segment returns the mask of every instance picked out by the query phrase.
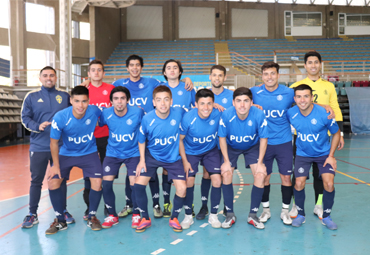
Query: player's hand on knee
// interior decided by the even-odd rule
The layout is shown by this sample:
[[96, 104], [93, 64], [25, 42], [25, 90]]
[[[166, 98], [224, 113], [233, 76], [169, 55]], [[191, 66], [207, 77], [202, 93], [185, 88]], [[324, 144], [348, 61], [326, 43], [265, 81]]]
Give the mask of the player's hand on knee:
[[332, 156], [328, 156], [324, 163], [323, 167], [324, 167], [328, 164], [332, 167], [335, 172], [337, 169], [337, 163], [336, 159]]
[[255, 175], [260, 174], [262, 174], [264, 177], [267, 176], [267, 173], [265, 164], [261, 163], [257, 163], [257, 167], [256, 170]]
[[139, 177], [141, 173], [147, 172], [146, 166], [145, 162], [140, 161], [138, 165], [137, 164], [136, 173], [136, 177]]
[[230, 162], [224, 162], [221, 166], [221, 175], [223, 175], [228, 172], [232, 173], [232, 168]]
[[186, 179], [188, 179], [188, 175], [189, 171], [191, 173], [195, 172], [194, 171], [191, 166], [191, 165], [188, 161], [183, 163], [184, 166], [184, 170], [186, 174]]
[[61, 178], [60, 168], [56, 166], [52, 166], [48, 172], [47, 179], [49, 182], [55, 175], [59, 175], [58, 176], [60, 180]]

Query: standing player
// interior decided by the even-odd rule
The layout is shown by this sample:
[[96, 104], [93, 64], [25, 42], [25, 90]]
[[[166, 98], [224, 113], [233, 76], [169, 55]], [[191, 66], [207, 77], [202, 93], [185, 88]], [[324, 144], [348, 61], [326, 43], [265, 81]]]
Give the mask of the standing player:
[[209, 217], [209, 223], [215, 228], [220, 228], [222, 223], [218, 220], [217, 213], [221, 197], [221, 177], [220, 173], [221, 160], [220, 153], [217, 146], [217, 141], [218, 124], [222, 113], [213, 108], [214, 100], [214, 94], [209, 89], [202, 89], [197, 91], [196, 96], [196, 108], [185, 114], [182, 120], [180, 128], [180, 154], [182, 158], [184, 169], [188, 172], [186, 198], [185, 199], [185, 218], [181, 223], [182, 229], [188, 229], [194, 223], [192, 213], [192, 208], [194, 192], [194, 186], [195, 176], [198, 171], [198, 166], [201, 161], [208, 170], [212, 180], [211, 203], [211, 213]]
[[225, 202], [225, 206], [227, 211], [225, 220], [222, 224], [222, 228], [229, 228], [237, 221], [233, 211], [233, 193], [232, 180], [233, 174], [239, 155], [243, 154], [245, 159], [245, 166], [251, 168], [254, 178], [254, 183], [251, 194], [251, 201], [250, 212], [248, 218], [248, 223], [259, 229], [264, 229], [264, 224], [260, 222], [257, 216], [258, 209], [260, 205], [264, 188], [264, 180], [266, 176], [266, 168], [263, 161], [267, 145], [267, 122], [265, 116], [262, 111], [255, 107], [252, 107], [253, 102], [252, 94], [249, 88], [241, 87], [234, 91], [233, 98], [233, 106], [224, 111], [221, 117], [218, 134], [220, 146], [224, 161], [221, 167], [221, 172], [223, 179], [222, 189]]
[[133, 106], [133, 107], [127, 106], [130, 99], [130, 93], [128, 89], [119, 85], [113, 89], [110, 94], [110, 99], [112, 103], [113, 107], [104, 110], [100, 118], [99, 125], [108, 125], [109, 131], [109, 137], [107, 149], [107, 155], [104, 160], [103, 167], [103, 195], [106, 206], [108, 209], [109, 215], [101, 226], [104, 228], [109, 228], [113, 225], [118, 224], [118, 216], [116, 212], [115, 199], [115, 195], [113, 189], [113, 179], [118, 177], [119, 170], [121, 165], [125, 164], [127, 168], [127, 172], [129, 176], [132, 195], [133, 208], [132, 227], [136, 228], [140, 221], [140, 215], [136, 203], [134, 191], [133, 187], [135, 182], [136, 168], [139, 161], [138, 135], [139, 129], [144, 112], [141, 108]]
[[269, 205], [270, 181], [274, 158], [277, 162], [282, 183], [281, 187], [282, 199], [282, 209], [280, 217], [284, 224], [291, 224], [293, 220], [288, 216], [291, 199], [293, 192], [291, 180], [293, 155], [291, 128], [286, 115], [288, 110], [294, 102], [294, 90], [278, 84], [279, 74], [279, 64], [270, 61], [263, 64], [261, 68], [263, 84], [261, 87], [252, 87], [251, 89], [253, 96], [253, 102], [263, 107], [263, 110], [267, 119], [268, 143], [264, 160], [266, 167], [267, 174], [264, 185], [264, 191], [262, 199], [263, 211], [259, 219], [263, 223], [267, 221], [271, 216]]
[[[57, 112], [66, 108], [70, 105], [69, 100], [70, 97], [68, 93], [55, 88], [57, 79], [56, 72], [53, 67], [47, 66], [40, 70], [39, 79], [42, 84], [42, 88], [29, 92], [25, 97], [22, 105], [21, 116], [22, 123], [25, 128], [31, 132], [30, 139], [30, 162], [31, 182], [29, 194], [29, 214], [23, 219], [22, 228], [29, 228], [38, 223], [37, 210], [40, 199], [42, 183], [44, 179], [49, 161], [52, 165], [52, 159], [50, 149], [50, 126], [52, 119]], [[64, 213], [68, 224], [74, 222], [73, 218], [66, 210]], [[65, 181], [62, 185], [65, 195], [66, 189], [66, 184]], [[61, 146], [61, 141], [59, 146]]]
[[140, 128], [139, 141], [140, 161], [137, 167], [136, 174], [138, 176], [134, 187], [139, 211], [141, 212], [142, 219], [139, 225], [136, 229], [136, 232], [143, 232], [152, 225], [147, 209], [147, 197], [145, 189], [151, 177], [155, 175], [158, 167], [164, 167], [168, 172], [169, 180], [173, 180], [174, 184], [176, 188], [176, 192], [173, 203], [173, 209], [169, 224], [172, 229], [176, 232], [181, 232], [182, 228], [178, 221], [178, 216], [182, 209], [184, 203], [186, 192], [186, 182], [187, 172], [185, 172], [179, 153], [180, 125], [183, 113], [185, 112], [181, 107], [172, 108], [172, 97], [170, 89], [166, 86], [159, 86], [153, 90], [153, 103], [157, 108], [143, 117], [142, 123]]
[[[233, 96], [233, 91], [226, 89], [223, 85], [226, 79], [226, 68], [221, 65], [213, 65], [210, 70], [210, 74], [209, 78], [211, 82], [212, 86], [212, 91], [214, 94], [214, 103], [222, 107], [221, 110], [223, 111], [228, 108], [232, 106]], [[199, 212], [196, 216], [196, 219], [203, 220], [208, 214], [208, 206], [207, 206], [210, 187], [211, 185], [211, 179], [209, 174], [203, 166], [203, 177], [201, 183], [201, 194], [202, 206]], [[225, 215], [227, 210], [224, 210]]]
[[[296, 144], [297, 148], [294, 169], [296, 180], [294, 188], [294, 193], [296, 205], [298, 212], [298, 216], [293, 220], [292, 225], [299, 228], [305, 221], [305, 213], [304, 209], [305, 195], [305, 183], [308, 176], [312, 163], [315, 162], [319, 168], [319, 174], [323, 181], [324, 186], [323, 197], [323, 215], [322, 224], [327, 226], [331, 230], [337, 229], [337, 225], [332, 220], [330, 215], [334, 202], [335, 191], [334, 186], [334, 178], [337, 165], [334, 156], [335, 151], [338, 146], [340, 139], [340, 131], [335, 119], [329, 120], [327, 117], [328, 115], [323, 108], [315, 106], [312, 102], [314, 98], [311, 87], [305, 84], [301, 84], [295, 88], [295, 101], [297, 105], [290, 109], [287, 114], [289, 120], [297, 132], [297, 137]], [[328, 130], [333, 136], [331, 144], [328, 134]]]
[[[88, 86], [90, 102], [91, 105], [95, 105], [101, 108], [106, 108], [111, 107], [110, 94], [114, 86], [103, 82], [103, 78], [105, 74], [104, 69], [103, 63], [99, 60], [94, 60], [89, 63], [88, 70], [88, 75], [90, 79], [90, 82]], [[103, 163], [106, 153], [106, 149], [108, 142], [109, 131], [107, 126], [105, 125], [101, 127], [99, 126], [95, 127], [94, 135], [96, 139], [96, 143], [101, 163]], [[86, 221], [88, 216], [89, 198], [89, 194], [91, 185], [88, 177], [85, 181], [85, 188], [83, 193], [83, 197], [87, 207], [84, 217]]]
[[[172, 107], [181, 107], [187, 111], [191, 110], [191, 107], [195, 105], [195, 90], [193, 89], [189, 91], [185, 89], [185, 82], [180, 81], [183, 71], [183, 69], [180, 61], [172, 59], [165, 61], [162, 69], [162, 73], [167, 81], [163, 84], [170, 88], [172, 95], [173, 103]], [[168, 174], [166, 169], [163, 169], [162, 180], [162, 185], [164, 200], [164, 204], [163, 217], [170, 217], [171, 215], [172, 204], [170, 202], [170, 198], [171, 184], [168, 180]]]
[[[333, 110], [335, 114], [335, 118], [338, 124], [341, 131], [341, 136], [338, 148], [338, 151], [342, 149], [344, 145], [343, 132], [343, 119], [341, 111], [338, 102], [337, 95], [335, 90], [335, 86], [330, 82], [325, 80], [320, 77], [321, 63], [321, 55], [314, 51], [312, 51], [305, 54], [304, 61], [305, 62], [304, 66], [307, 72], [307, 78], [297, 82], [290, 87], [293, 88], [301, 84], [307, 84], [312, 88], [313, 92], [314, 103], [317, 103], [323, 105], [329, 105]], [[322, 218], [323, 210], [322, 205], [323, 183], [319, 175], [319, 169], [316, 163], [313, 163], [314, 191], [315, 189], [315, 204], [314, 212], [321, 220]], [[293, 219], [298, 213], [295, 207], [293, 207], [290, 214]], [[294, 152], [296, 151], [294, 148]]]
[[[65, 209], [66, 197], [64, 196], [60, 186], [63, 181], [69, 179], [70, 170], [74, 167], [78, 167], [82, 169], [84, 178], [90, 178], [91, 188], [89, 198], [89, 213], [87, 226], [94, 230], [100, 230], [101, 226], [100, 222], [96, 217], [96, 212], [98, 208], [101, 197], [102, 171], [94, 135], [93, 135], [97, 121], [101, 114], [101, 110], [96, 106], [89, 105], [89, 93], [88, 89], [82, 86], [77, 86], [71, 90], [71, 106], [57, 113], [54, 117], [52, 123], [52, 128], [50, 134], [50, 147], [53, 160], [53, 165], [48, 174], [49, 195], [56, 215], [56, 219], [46, 231], [46, 234], [54, 234], [61, 230], [67, 229], [65, 218], [62, 213]], [[58, 143], [61, 137], [63, 141], [63, 144], [59, 151]]]

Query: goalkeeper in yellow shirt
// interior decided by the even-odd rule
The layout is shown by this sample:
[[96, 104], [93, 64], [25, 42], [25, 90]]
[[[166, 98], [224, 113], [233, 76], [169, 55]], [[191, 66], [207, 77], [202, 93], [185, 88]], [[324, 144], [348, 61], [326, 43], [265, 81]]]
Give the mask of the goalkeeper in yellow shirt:
[[[304, 59], [304, 67], [307, 73], [307, 78], [306, 78], [291, 85], [291, 89], [295, 87], [302, 84], [306, 84], [310, 86], [313, 90], [314, 102], [323, 105], [329, 105], [333, 110], [335, 114], [335, 119], [337, 122], [341, 131], [341, 136], [340, 141], [338, 146], [338, 150], [342, 149], [344, 145], [343, 132], [343, 119], [341, 111], [338, 102], [337, 95], [334, 84], [320, 77], [321, 63], [321, 55], [317, 52], [311, 51], [306, 53]], [[315, 193], [315, 205], [314, 212], [321, 220], [323, 213], [322, 204], [323, 188], [323, 184], [322, 180], [319, 175], [319, 171], [318, 167], [316, 163], [314, 163], [313, 166], [314, 187]], [[293, 218], [297, 217], [298, 212], [294, 204], [292, 209], [289, 214]], [[294, 146], [293, 150], [295, 154], [296, 148], [295, 144], [296, 138], [296, 134], [294, 137]], [[293, 187], [295, 181], [293, 178]]]

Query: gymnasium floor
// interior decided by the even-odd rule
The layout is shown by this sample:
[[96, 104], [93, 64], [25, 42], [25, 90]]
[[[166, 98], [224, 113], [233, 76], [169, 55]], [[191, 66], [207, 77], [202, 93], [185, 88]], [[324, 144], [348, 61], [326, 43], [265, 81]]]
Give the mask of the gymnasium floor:
[[[306, 223], [300, 228], [285, 226], [280, 219], [281, 202], [280, 181], [275, 164], [271, 183], [270, 206], [273, 216], [265, 225], [265, 230], [258, 230], [246, 223], [249, 208], [252, 177], [249, 170], [242, 167], [234, 175], [234, 209], [238, 222], [230, 229], [214, 229], [205, 221], [195, 221], [191, 228], [180, 233], [173, 232], [168, 226], [168, 218], [152, 219], [152, 227], [143, 233], [136, 233], [130, 226], [130, 217], [121, 219], [119, 224], [109, 229], [94, 231], [86, 227], [86, 223], [82, 218], [85, 207], [82, 197], [83, 183], [79, 169], [74, 170], [72, 179], [68, 187], [68, 208], [77, 221], [66, 230], [50, 236], [45, 236], [45, 231], [53, 220], [54, 216], [47, 190], [42, 192], [39, 210], [39, 224], [30, 229], [20, 228], [23, 219], [28, 212], [29, 166], [28, 145], [17, 145], [0, 147], [0, 254], [117, 254], [234, 254], [370, 254], [370, 223], [368, 219], [370, 190], [370, 136], [352, 136], [345, 139], [345, 148], [341, 151], [336, 152], [338, 167], [336, 178], [336, 196], [332, 216], [339, 229], [335, 231], [328, 230], [312, 212], [314, 205], [314, 196], [311, 177], [306, 188]], [[124, 173], [120, 177], [115, 183], [117, 210], [121, 210], [124, 205]], [[200, 207], [200, 186], [201, 174], [196, 177], [195, 200], [195, 211], [198, 212]], [[98, 211], [98, 218], [103, 222], [103, 201]], [[244, 167], [244, 160], [240, 157], [238, 165]], [[184, 218], [183, 210], [180, 215], [180, 221]], [[220, 213], [219, 218], [222, 222], [224, 218]], [[171, 196], [175, 193], [173, 186]]]

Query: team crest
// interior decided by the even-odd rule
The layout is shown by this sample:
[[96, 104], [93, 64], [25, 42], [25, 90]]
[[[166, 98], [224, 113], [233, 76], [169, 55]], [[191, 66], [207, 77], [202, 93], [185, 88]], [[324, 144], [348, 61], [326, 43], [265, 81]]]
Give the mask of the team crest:
[[280, 101], [284, 98], [283, 97], [282, 95], [278, 95], [277, 98], [278, 101]]
[[142, 83], [140, 83], [138, 87], [141, 89], [145, 88], [144, 87], [144, 84]]
[[110, 171], [110, 167], [108, 166], [107, 165], [104, 169], [105, 172], [109, 172]]
[[214, 125], [215, 123], [214, 119], [213, 121], [212, 119], [209, 123], [210, 125]]
[[304, 173], [304, 170], [301, 166], [298, 170], [298, 173], [302, 173], [300, 174]]
[[314, 117], [311, 121], [312, 124], [315, 125], [317, 124], [317, 121]]
[[248, 126], [252, 126], [252, 124], [253, 124], [251, 120], [248, 121]]
[[89, 125], [91, 122], [90, 118], [89, 120], [88, 118], [85, 122], [86, 125]]
[[227, 98], [223, 98], [222, 101], [223, 104], [226, 104], [228, 102]]
[[170, 123], [173, 127], [174, 126], [176, 125], [176, 120], [172, 119]]
[[328, 93], [326, 89], [324, 91], [325, 96], [326, 95], [328, 95]]
[[108, 91], [107, 90], [103, 90], [102, 94], [104, 95], [108, 95]]
[[62, 102], [62, 97], [59, 95], [56, 96], [56, 100], [60, 105]]
[[179, 90], [181, 91], [179, 91], [176, 93], [180, 96], [183, 95], [183, 91]]
[[126, 122], [127, 125], [131, 125], [133, 123], [131, 119], [128, 119]]

